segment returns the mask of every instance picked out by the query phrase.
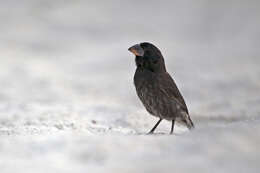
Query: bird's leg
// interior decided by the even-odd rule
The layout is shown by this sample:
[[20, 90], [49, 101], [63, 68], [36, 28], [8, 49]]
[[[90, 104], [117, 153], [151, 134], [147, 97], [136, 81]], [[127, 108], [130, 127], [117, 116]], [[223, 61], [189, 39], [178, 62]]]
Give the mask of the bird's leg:
[[161, 117], [159, 120], [155, 125], [150, 131], [148, 134], [152, 134], [157, 127], [160, 123], [162, 121]]
[[172, 123], [170, 134], [172, 134], [174, 129], [175, 120], [173, 118]]

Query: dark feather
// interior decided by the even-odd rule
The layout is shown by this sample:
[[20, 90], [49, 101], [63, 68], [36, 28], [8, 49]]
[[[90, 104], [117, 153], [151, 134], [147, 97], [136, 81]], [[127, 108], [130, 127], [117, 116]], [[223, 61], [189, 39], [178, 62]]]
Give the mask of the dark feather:
[[166, 73], [160, 75], [157, 79], [160, 84], [161, 84], [161, 88], [160, 88], [164, 93], [166, 95], [170, 98], [172, 99], [176, 99], [179, 103], [184, 111], [188, 114], [189, 114], [188, 109], [184, 100], [184, 99], [176, 85], [175, 82], [170, 75], [166, 72]]
[[[136, 89], [137, 94], [146, 109], [151, 115], [164, 119], [172, 121], [173, 125], [175, 120], [180, 123], [184, 124], [190, 129], [194, 127], [193, 123], [190, 118], [187, 106], [177, 86], [172, 78], [166, 70], [164, 59], [159, 49], [153, 45], [149, 43], [141, 43], [140, 45], [136, 45], [128, 49], [136, 54], [136, 62], [137, 68], [134, 77], [134, 82]], [[144, 52], [140, 57], [138, 52]], [[156, 128], [158, 124], [150, 131], [152, 132]], [[139, 50], [133, 50], [137, 48]]]

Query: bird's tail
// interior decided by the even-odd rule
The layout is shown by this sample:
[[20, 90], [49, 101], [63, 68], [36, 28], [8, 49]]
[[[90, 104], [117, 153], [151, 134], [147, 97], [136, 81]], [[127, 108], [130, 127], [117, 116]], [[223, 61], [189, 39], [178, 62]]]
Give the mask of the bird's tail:
[[189, 115], [185, 112], [182, 113], [183, 117], [182, 115], [183, 120], [182, 118], [183, 123], [187, 126], [188, 129], [189, 127], [189, 130], [194, 129], [192, 128], [196, 128], [195, 127]]

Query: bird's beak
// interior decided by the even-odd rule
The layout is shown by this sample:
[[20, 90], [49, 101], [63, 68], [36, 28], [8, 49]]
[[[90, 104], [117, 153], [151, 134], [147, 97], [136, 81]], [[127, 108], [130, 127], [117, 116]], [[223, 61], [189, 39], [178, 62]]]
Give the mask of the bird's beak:
[[144, 51], [142, 47], [141, 48], [140, 44], [137, 44], [133, 46], [128, 49], [128, 50], [134, 54], [134, 55], [139, 56], [143, 56], [144, 55]]

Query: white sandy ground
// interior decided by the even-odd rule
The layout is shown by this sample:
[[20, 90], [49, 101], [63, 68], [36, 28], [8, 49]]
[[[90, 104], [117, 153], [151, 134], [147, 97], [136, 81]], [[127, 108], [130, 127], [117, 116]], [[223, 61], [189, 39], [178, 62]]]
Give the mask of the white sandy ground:
[[[259, 120], [255, 120], [241, 121], [229, 123], [224, 121], [213, 124], [196, 123], [197, 127], [194, 131], [175, 135], [159, 134], [153, 136], [145, 135], [143, 130], [135, 131], [136, 126], [131, 125], [127, 125], [123, 127], [112, 127], [108, 125], [96, 124], [78, 116], [65, 113], [62, 117], [48, 116], [44, 120], [26, 117], [27, 121], [21, 120], [19, 122], [2, 126], [0, 147], [1, 157], [1, 172], [110, 172], [217, 172], [258, 172], [259, 168], [259, 144], [260, 140], [259, 129]], [[134, 115], [129, 117], [135, 119]]]
[[[260, 36], [259, 1], [186, 1], [167, 1], [163, 3], [156, 1], [145, 2], [141, 1], [111, 1], [101, 2], [93, 1], [11, 0], [1, 2], [0, 13], [0, 173], [60, 173], [82, 173], [109, 172], [113, 173], [134, 172], [199, 172], [258, 173], [260, 169], [260, 154], [259, 150], [260, 140], [260, 61], [259, 40]], [[152, 42], [160, 47], [165, 57], [168, 71], [172, 74], [185, 98], [196, 128], [189, 133], [184, 127], [176, 126], [174, 135], [169, 135], [170, 123], [164, 120], [158, 128], [155, 135], [145, 135], [158, 120], [146, 112], [136, 96], [132, 80], [135, 68], [133, 56], [126, 50], [130, 46], [143, 40]]]
[[[202, 119], [201, 124], [199, 119], [195, 119], [196, 129], [191, 132], [181, 132], [181, 128], [177, 127], [177, 134], [173, 135], [167, 135], [169, 125], [167, 123], [163, 124], [159, 131], [165, 134], [160, 133], [152, 136], [144, 134], [153, 125], [146, 117], [144, 112], [128, 112], [125, 116], [121, 109], [107, 110], [104, 108], [87, 107], [81, 110], [67, 106], [55, 105], [49, 107], [42, 105], [37, 105], [18, 105], [1, 108], [1, 115], [4, 109], [7, 115], [4, 119], [2, 115], [0, 132], [1, 136], [0, 146], [1, 158], [0, 162], [1, 172], [119, 172], [190, 172], [195, 170], [197, 172], [258, 172], [260, 155], [258, 146], [260, 142], [259, 127], [259, 119], [225, 120], [221, 118], [214, 120]], [[82, 108], [85, 106], [81, 105], [78, 107]]]

